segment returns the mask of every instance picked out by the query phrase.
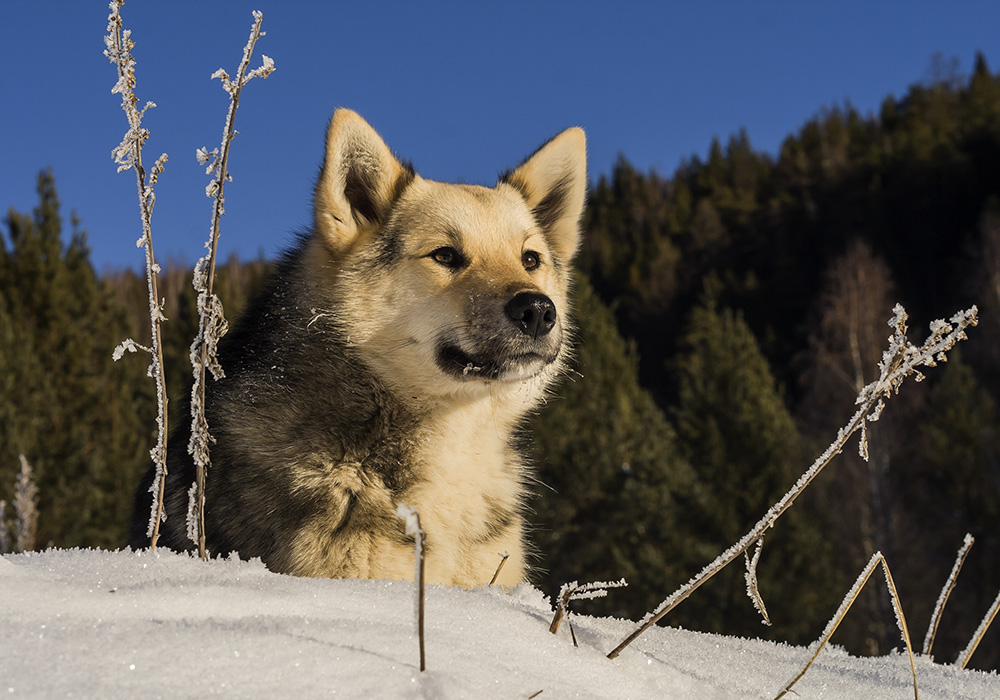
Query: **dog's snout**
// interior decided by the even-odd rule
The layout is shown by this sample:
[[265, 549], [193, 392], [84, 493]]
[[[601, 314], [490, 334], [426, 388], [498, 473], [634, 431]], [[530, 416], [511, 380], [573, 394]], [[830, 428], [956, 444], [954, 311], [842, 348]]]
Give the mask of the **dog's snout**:
[[521, 292], [516, 295], [507, 303], [505, 310], [510, 320], [526, 334], [533, 338], [537, 338], [545, 335], [555, 326], [557, 315], [556, 307], [549, 297], [535, 292]]

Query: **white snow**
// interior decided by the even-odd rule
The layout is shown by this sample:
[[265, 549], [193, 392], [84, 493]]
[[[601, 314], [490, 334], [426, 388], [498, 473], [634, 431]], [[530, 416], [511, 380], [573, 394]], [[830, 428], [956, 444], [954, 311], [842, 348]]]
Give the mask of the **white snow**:
[[[579, 648], [574, 648], [565, 625], [557, 636], [547, 632], [553, 609], [542, 593], [526, 584], [509, 592], [496, 588], [470, 590], [427, 587], [427, 672], [418, 672], [418, 648], [412, 622], [413, 584], [387, 581], [307, 579], [269, 573], [260, 562], [210, 561], [169, 553], [55, 550], [0, 557], [0, 694], [11, 697], [152, 698], [236, 697], [465, 698], [550, 698], [695, 698], [702, 699], [771, 698], [803, 668], [810, 655], [806, 648], [657, 627], [651, 629], [612, 662], [605, 654], [633, 629], [635, 622], [573, 615]], [[912, 679], [906, 652], [879, 658], [854, 658], [836, 648], [827, 648], [795, 688], [800, 698], [913, 698]], [[938, 664], [918, 656], [917, 671], [921, 699], [994, 700], [1000, 696], [1000, 676]]]

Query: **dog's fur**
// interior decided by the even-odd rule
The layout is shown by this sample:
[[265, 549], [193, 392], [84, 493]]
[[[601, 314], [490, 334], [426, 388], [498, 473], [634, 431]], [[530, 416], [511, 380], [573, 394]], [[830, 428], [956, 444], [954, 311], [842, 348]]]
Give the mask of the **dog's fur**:
[[[586, 186], [584, 133], [576, 128], [562, 132], [491, 188], [426, 181], [396, 159], [372, 127], [353, 111], [337, 110], [329, 126], [324, 164], [314, 192], [314, 228], [280, 263], [267, 290], [255, 299], [219, 348], [225, 378], [207, 384], [206, 415], [214, 439], [206, 495], [206, 541], [211, 553], [259, 557], [274, 571], [310, 576], [413, 579], [415, 550], [395, 512], [399, 503], [418, 508], [425, 533], [427, 582], [474, 587], [489, 582], [504, 551], [511, 555], [498, 582], [511, 585], [524, 578], [526, 549], [522, 512], [528, 474], [518, 448], [524, 444], [524, 420], [562, 369], [567, 355], [567, 316], [570, 263], [577, 248]], [[184, 418], [169, 447], [166, 513], [159, 542], [173, 549], [192, 549], [186, 533], [189, 488], [195, 473], [187, 448], [190, 418]], [[138, 489], [130, 546], [148, 546], [151, 471]]]

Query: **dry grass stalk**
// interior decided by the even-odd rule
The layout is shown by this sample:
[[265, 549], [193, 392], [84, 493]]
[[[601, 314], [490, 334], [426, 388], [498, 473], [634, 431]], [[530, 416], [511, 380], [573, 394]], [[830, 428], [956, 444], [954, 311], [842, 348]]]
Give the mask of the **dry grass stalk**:
[[967, 666], [972, 656], [1000, 609], [1000, 593], [998, 595], [987, 612], [966, 648], [960, 654], [955, 664], [963, 669]]
[[762, 623], [769, 627], [771, 624], [765, 605], [759, 590], [756, 571], [762, 551], [763, 537], [758, 540], [753, 557], [751, 558], [748, 551], [744, 552], [746, 560], [746, 567], [745, 578], [747, 585], [747, 592], [755, 607], [762, 616]]
[[930, 655], [937, 629], [940, 621], [940, 617], [954, 587], [958, 576], [974, 540], [971, 534], [966, 534], [962, 548], [958, 552], [954, 565], [937, 601], [925, 638], [922, 651], [922, 655]]
[[914, 698], [919, 700], [914, 658], [908, 629], [895, 586], [886, 560], [880, 552], [876, 552], [870, 560], [843, 601], [840, 607], [828, 624], [823, 634], [816, 644], [816, 649], [804, 668], [795, 678], [788, 683], [774, 700], [779, 700], [792, 691], [792, 687], [806, 674], [838, 627], [878, 565], [882, 566], [888, 590], [891, 597], [899, 628], [907, 648], [913, 680]]
[[421, 673], [426, 669], [424, 623], [425, 611], [425, 554], [425, 533], [420, 524], [419, 512], [415, 508], [411, 508], [401, 504], [397, 508], [397, 516], [406, 522], [406, 534], [414, 536], [415, 548], [415, 579], [417, 591], [417, 628], [419, 645], [420, 667]]
[[253, 11], [254, 22], [234, 80], [221, 67], [211, 77], [221, 79], [223, 89], [231, 96], [220, 148], [209, 152], [205, 149], [198, 149], [197, 156], [200, 163], [207, 166], [206, 172], [213, 175], [205, 195], [214, 198], [210, 237], [205, 246], [209, 252], [196, 264], [193, 284], [198, 293], [197, 304], [200, 319], [199, 332], [192, 343], [190, 352], [194, 378], [191, 397], [192, 426], [188, 450], [196, 464], [196, 481], [189, 509], [189, 534], [198, 545], [200, 557], [205, 560], [208, 555], [205, 544], [205, 481], [210, 464], [209, 445], [214, 440], [208, 430], [204, 407], [206, 370], [210, 370], [215, 379], [225, 376], [216, 359], [216, 345], [228, 327], [223, 315], [221, 302], [214, 292], [215, 269], [221, 217], [225, 214], [224, 185], [232, 179], [227, 169], [231, 144], [235, 133], [234, 122], [242, 88], [254, 77], [267, 77], [274, 69], [273, 61], [267, 55], [262, 56], [262, 67], [247, 72], [255, 44], [261, 36], [262, 12]]
[[509, 557], [509, 552], [504, 552], [501, 556], [500, 562], [489, 584], [490, 586], [494, 585], [497, 580], [504, 565]]
[[746, 551], [784, 514], [827, 464], [842, 451], [849, 438], [869, 421], [877, 420], [884, 406], [884, 400], [896, 393], [907, 376], [915, 375], [918, 382], [924, 378], [917, 367], [934, 365], [946, 359], [945, 353], [959, 341], [966, 339], [965, 329], [978, 323], [976, 306], [965, 311], [956, 313], [949, 322], [937, 320], [930, 324], [930, 334], [920, 347], [911, 344], [906, 336], [908, 317], [903, 307], [897, 304], [889, 324], [894, 330], [889, 346], [879, 364], [880, 376], [861, 390], [855, 403], [861, 406], [827, 449], [799, 479], [789, 492], [785, 494], [743, 538], [721, 554], [694, 577], [663, 601], [655, 610], [648, 614], [635, 630], [607, 655], [613, 660], [630, 644], [720, 571]]
[[[549, 630], [552, 634], [556, 634], [564, 617], [568, 619], [569, 609], [569, 603], [574, 600], [590, 599], [606, 597], [609, 589], [614, 588], [626, 587], [627, 583], [624, 579], [614, 582], [594, 582], [582, 585], [575, 581], [563, 585], [556, 598], [556, 608]], [[572, 633], [572, 626], [570, 626], [574, 644], [576, 646], [575, 634]]]
[[136, 244], [145, 248], [146, 271], [151, 329], [150, 347], [140, 345], [130, 338], [124, 341], [114, 351], [114, 360], [120, 359], [125, 351], [134, 352], [141, 350], [148, 352], [152, 358], [148, 373], [155, 381], [158, 411], [158, 442], [150, 453], [155, 466], [155, 476], [151, 489], [154, 495], [148, 531], [152, 549], [156, 548], [160, 524], [164, 518], [163, 504], [166, 475], [167, 417], [167, 401], [160, 324], [164, 317], [157, 287], [157, 278], [160, 268], [155, 261], [151, 231], [151, 216], [155, 201], [153, 186], [163, 170], [168, 155], [162, 154], [152, 168], [148, 183], [142, 161], [142, 147], [150, 133], [140, 125], [146, 110], [156, 105], [148, 101], [141, 111], [136, 108], [137, 100], [134, 94], [135, 80], [135, 62], [130, 52], [134, 44], [130, 37], [130, 30], [124, 29], [120, 13], [124, 0], [114, 0], [110, 3], [111, 13], [108, 18], [105, 55], [116, 66], [118, 79], [111, 93], [120, 93], [129, 128], [122, 141], [112, 152], [112, 157], [119, 166], [118, 171], [134, 169], [136, 177], [143, 234]]

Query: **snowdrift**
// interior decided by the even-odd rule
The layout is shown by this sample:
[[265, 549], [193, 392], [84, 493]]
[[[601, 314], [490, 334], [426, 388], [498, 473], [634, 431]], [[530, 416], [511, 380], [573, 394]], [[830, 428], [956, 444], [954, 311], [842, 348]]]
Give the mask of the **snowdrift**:
[[[553, 609], [543, 593], [525, 584], [511, 591], [485, 587], [474, 591], [429, 586], [426, 598], [427, 672], [418, 672], [414, 584], [388, 581], [305, 579], [271, 573], [259, 562], [220, 560], [204, 563], [188, 556], [169, 553], [56, 550], [0, 557], [0, 692], [12, 697], [154, 698], [237, 697], [456, 698], [681, 698], [720, 699], [773, 698], [811, 656], [805, 648], [666, 628], [652, 628], [613, 662], [604, 656], [635, 627], [631, 621], [572, 616], [579, 647], [574, 647], [565, 623], [557, 636], [547, 632]], [[795, 689], [801, 698], [913, 698], [912, 679], [905, 651], [882, 658], [854, 658], [835, 648], [826, 650]], [[917, 660], [920, 698], [995, 700], [1000, 696], [1000, 676]]]

